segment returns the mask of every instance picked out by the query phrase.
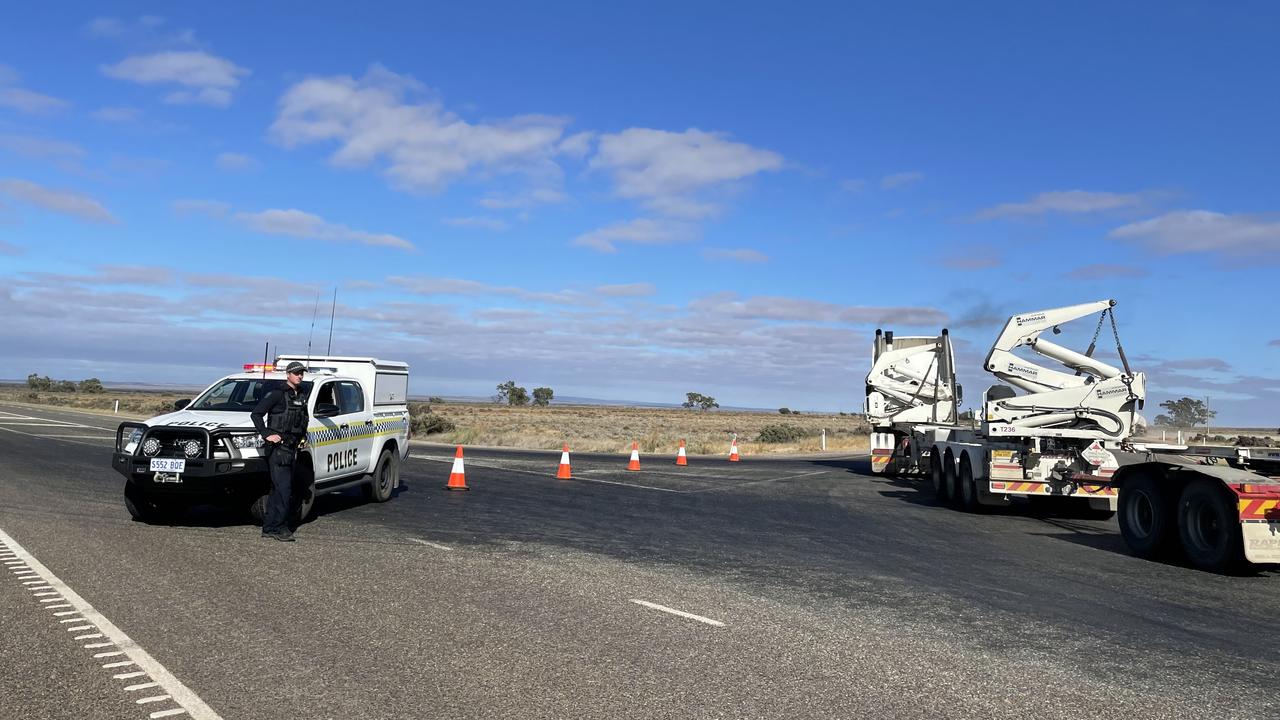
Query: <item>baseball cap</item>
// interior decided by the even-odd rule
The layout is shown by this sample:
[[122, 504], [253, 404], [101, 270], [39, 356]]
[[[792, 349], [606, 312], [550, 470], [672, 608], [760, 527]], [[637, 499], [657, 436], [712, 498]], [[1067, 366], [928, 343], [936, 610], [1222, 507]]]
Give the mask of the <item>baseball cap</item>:
[[293, 361], [288, 364], [286, 368], [286, 373], [300, 373], [305, 372], [305, 367], [303, 363], [297, 361]]

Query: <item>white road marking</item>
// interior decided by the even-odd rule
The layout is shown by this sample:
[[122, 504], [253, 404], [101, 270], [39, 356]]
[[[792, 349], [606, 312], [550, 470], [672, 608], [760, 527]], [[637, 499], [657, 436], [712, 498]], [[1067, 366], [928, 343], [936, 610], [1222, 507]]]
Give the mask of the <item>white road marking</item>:
[[117, 646], [129, 659], [102, 664], [103, 669], [137, 666], [145, 674], [158, 683], [181, 708], [178, 712], [168, 712], [172, 716], [185, 711], [198, 720], [221, 720], [220, 716], [133, 640], [62, 581], [4, 531], [0, 529], [0, 546], [12, 551], [36, 571], [68, 601], [67, 606], [75, 609], [54, 614], [81, 614], [85, 620], [99, 628], [106, 637], [111, 638], [114, 642], [86, 645], [92, 647]]
[[43, 588], [32, 588], [33, 593], [32, 597], [41, 597], [53, 595], [58, 595], [58, 592], [47, 586]]
[[94, 659], [98, 659], [123, 655], [125, 653], [122, 651], [113, 651], [109, 652], [96, 653], [93, 656]]
[[0, 417], [0, 424], [12, 424], [21, 425], [30, 423], [23, 421], [35, 421], [38, 423], [48, 423], [52, 426], [70, 427], [92, 429], [98, 429], [112, 432], [115, 428], [89, 425], [59, 420], [52, 418], [45, 418], [34, 416], [21, 415], [9, 413], [5, 413], [5, 417]]
[[100, 643], [93, 643], [82, 645], [86, 649], [95, 649], [105, 647], [110, 647], [116, 644], [113, 642], [102, 642]]
[[149, 683], [144, 683], [127, 686], [124, 689], [124, 691], [129, 692], [135, 691], [152, 687], [158, 686], [158, 683], [154, 682], [147, 682]]
[[183, 709], [171, 709], [162, 711], [154, 712], [149, 714], [149, 718], [154, 720], [157, 719], [182, 714], [187, 711]]
[[452, 548], [436, 543], [416, 538], [406, 538], [413, 542], [428, 546], [442, 550], [451, 551]]
[[76, 640], [89, 639], [94, 639], [103, 637], [103, 634], [99, 633], [94, 633], [92, 634], [88, 634], [77, 636], [72, 639]]
[[44, 597], [37, 602], [44, 603], [56, 602], [65, 599], [59, 596], [53, 597]]
[[170, 695], [161, 695], [159, 696], [154, 696], [140, 699], [136, 700], [136, 704], [147, 704], [164, 700], [170, 699]]
[[[23, 585], [49, 586], [44, 580], [29, 580], [27, 581], [23, 581]], [[31, 589], [39, 589], [37, 588], [28, 588]]]
[[589, 482], [607, 484], [633, 488], [667, 492], [681, 494], [688, 492], [683, 490], [642, 485], [633, 483], [614, 481], [585, 477], [579, 477], [575, 476], [573, 479], [585, 482]]
[[103, 436], [81, 435], [54, 435], [43, 434], [36, 437], [61, 439], [64, 438], [71, 438], [95, 440], [114, 440], [116, 436]]
[[[53, 613], [54, 616], [76, 615], [80, 614], [79, 611], [66, 611], [62, 612]], [[76, 618], [73, 620], [65, 620], [61, 622], [81, 621], [86, 618]]]
[[133, 672], [125, 673], [113, 675], [113, 679], [126, 679], [143, 676], [147, 674], [147, 673], [140, 671]]
[[724, 627], [724, 623], [719, 621], [668, 607], [647, 601], [636, 599], [631, 599], [631, 602], [652, 609], [664, 612], [718, 627]]
[[[76, 617], [74, 618], [69, 618], [58, 621], [60, 623], [87, 622], [85, 618], [81, 617]], [[67, 614], [79, 614], [77, 613], [54, 613], [55, 617], [56, 616]]]
[[78, 631], [88, 629], [93, 629], [93, 625], [84, 625], [80, 626], [71, 627], [67, 628], [68, 632]]
[[[61, 604], [51, 605], [45, 606], [45, 609], [50, 609], [69, 608], [74, 606], [70, 603]], [[55, 613], [55, 616], [59, 615], [61, 613]]]
[[[28, 437], [39, 439], [46, 438], [43, 435], [25, 432], [0, 425], [0, 431], [22, 435]], [[100, 443], [92, 442], [81, 442], [77, 439], [63, 438], [50, 438], [63, 442], [83, 445], [87, 447], [100, 448], [104, 447]]]

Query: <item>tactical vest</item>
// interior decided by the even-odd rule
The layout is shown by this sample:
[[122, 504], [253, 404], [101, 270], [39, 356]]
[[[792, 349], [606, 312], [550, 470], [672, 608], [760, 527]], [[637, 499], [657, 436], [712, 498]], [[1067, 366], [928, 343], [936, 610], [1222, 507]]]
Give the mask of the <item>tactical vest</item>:
[[305, 435], [308, 419], [305, 398], [299, 393], [284, 389], [282, 393], [282, 401], [275, 404], [267, 414], [267, 426], [295, 442]]

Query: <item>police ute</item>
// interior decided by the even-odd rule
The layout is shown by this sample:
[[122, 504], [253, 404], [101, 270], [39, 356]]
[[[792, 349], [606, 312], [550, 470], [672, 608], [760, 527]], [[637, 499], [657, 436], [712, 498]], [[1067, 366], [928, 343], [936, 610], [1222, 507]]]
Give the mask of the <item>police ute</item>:
[[164, 520], [193, 505], [211, 503], [247, 509], [256, 521], [262, 522], [270, 483], [265, 457], [266, 443], [256, 430], [250, 413], [262, 397], [286, 383], [284, 368], [294, 360], [307, 366], [299, 391], [305, 397], [310, 418], [305, 439], [299, 447], [294, 477], [294, 499], [299, 523], [309, 515], [316, 495], [360, 486], [369, 500], [385, 503], [399, 485], [401, 464], [409, 452], [408, 364], [371, 358], [281, 355], [271, 364], [247, 364], [241, 372], [221, 378], [192, 400], [177, 400], [174, 411], [142, 422], [123, 422], [117, 430], [113, 466], [125, 479], [124, 496], [126, 508], [136, 521]]

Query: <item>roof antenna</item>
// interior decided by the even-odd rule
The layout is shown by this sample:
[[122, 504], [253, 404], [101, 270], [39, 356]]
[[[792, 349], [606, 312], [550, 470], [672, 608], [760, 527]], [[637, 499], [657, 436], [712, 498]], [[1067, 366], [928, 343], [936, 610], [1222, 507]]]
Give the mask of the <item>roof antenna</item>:
[[329, 340], [326, 355], [331, 354], [332, 339], [334, 319], [336, 312], [336, 304], [337, 288], [335, 284], [333, 296], [333, 304], [331, 310], [331, 320], [329, 332]]
[[307, 365], [310, 366], [312, 339], [315, 321], [318, 313], [318, 303], [320, 294], [318, 290], [314, 307], [313, 308], [313, 317], [308, 337], [307, 356]]
[[270, 343], [269, 340], [264, 344], [264, 361], [262, 367], [263, 378], [265, 379], [266, 371], [267, 364], [268, 360]]

